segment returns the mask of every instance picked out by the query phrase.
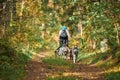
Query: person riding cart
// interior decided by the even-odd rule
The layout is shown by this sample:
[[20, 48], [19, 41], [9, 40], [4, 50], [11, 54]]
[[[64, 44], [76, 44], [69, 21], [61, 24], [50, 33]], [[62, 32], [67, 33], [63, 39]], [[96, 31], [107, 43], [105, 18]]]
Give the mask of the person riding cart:
[[68, 48], [68, 43], [70, 38], [70, 34], [67, 28], [65, 27], [67, 26], [62, 26], [59, 32], [59, 46], [56, 51], [58, 52], [60, 47], [62, 47], [64, 43], [65, 44], [66, 44]]

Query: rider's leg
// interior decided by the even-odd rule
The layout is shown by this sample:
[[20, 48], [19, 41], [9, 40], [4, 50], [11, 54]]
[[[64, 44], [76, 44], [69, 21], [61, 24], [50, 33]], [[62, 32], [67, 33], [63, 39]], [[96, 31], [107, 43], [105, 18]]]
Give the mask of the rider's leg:
[[63, 39], [60, 39], [60, 47], [64, 46], [63, 45]]
[[66, 41], [66, 45], [69, 47], [68, 43], [68, 39], [64, 40]]
[[60, 38], [59, 43], [59, 47], [57, 49], [58, 51], [61, 46], [62, 48], [63, 39]]

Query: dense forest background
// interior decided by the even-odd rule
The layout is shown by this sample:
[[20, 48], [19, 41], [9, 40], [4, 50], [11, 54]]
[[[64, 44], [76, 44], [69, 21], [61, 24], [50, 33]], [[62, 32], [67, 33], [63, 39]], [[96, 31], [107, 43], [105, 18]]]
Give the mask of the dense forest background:
[[[58, 40], [58, 33], [62, 25], [66, 26], [70, 32], [71, 36], [70, 43], [70, 47], [77, 44], [79, 48], [82, 53], [91, 52], [95, 52], [99, 51], [101, 47], [100, 44], [103, 39], [107, 39], [107, 45], [108, 43], [106, 55], [107, 54], [112, 56], [114, 60], [115, 58], [115, 63], [119, 63], [120, 59], [120, 0], [0, 0], [0, 80], [16, 80], [20, 78], [20, 77], [24, 75], [24, 66], [27, 60], [31, 59], [32, 55], [41, 51], [48, 50], [55, 50], [58, 46], [59, 41]], [[9, 76], [5, 77], [5, 76], [9, 74]]]

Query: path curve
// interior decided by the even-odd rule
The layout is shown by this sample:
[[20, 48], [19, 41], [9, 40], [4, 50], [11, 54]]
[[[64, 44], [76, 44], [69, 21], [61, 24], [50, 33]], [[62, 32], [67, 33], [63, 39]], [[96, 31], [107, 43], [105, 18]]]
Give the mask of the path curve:
[[[25, 68], [26, 70], [26, 75], [23, 80], [44, 80], [47, 78], [45, 77], [51, 76], [55, 75], [54, 76], [60, 75], [58, 73], [62, 70], [60, 69], [55, 67], [50, 69], [49, 68], [48, 69], [49, 65], [42, 62], [41, 59], [47, 57], [45, 56], [49, 56], [51, 54], [48, 52], [41, 52], [40, 54], [36, 54], [34, 55], [32, 60], [30, 62], [29, 60]], [[98, 68], [98, 67], [85, 64], [76, 63], [75, 65], [74, 63], [75, 67], [74, 69], [66, 70], [66, 72], [62, 74], [65, 76], [74, 75], [74, 76], [78, 76], [82, 78], [82, 80], [106, 80], [103, 75], [104, 73], [104, 69]]]

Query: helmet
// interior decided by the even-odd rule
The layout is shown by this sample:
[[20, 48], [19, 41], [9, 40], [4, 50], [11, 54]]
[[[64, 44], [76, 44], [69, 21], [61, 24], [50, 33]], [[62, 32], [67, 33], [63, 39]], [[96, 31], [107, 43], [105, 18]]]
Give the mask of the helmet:
[[67, 29], [66, 26], [61, 26], [63, 27], [60, 29], [65, 30]]

